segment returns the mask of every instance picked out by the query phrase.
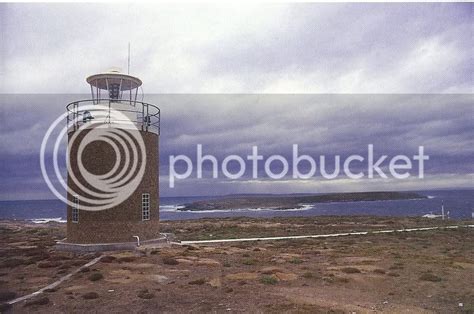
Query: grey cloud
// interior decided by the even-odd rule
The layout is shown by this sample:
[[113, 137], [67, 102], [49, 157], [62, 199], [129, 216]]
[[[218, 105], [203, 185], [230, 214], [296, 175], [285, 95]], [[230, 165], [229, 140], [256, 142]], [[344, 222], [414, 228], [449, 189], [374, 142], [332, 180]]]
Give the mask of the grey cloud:
[[[48, 127], [64, 110], [64, 106], [73, 100], [89, 98], [88, 94], [36, 94], [41, 93], [89, 93], [84, 77], [114, 65], [126, 65], [126, 49], [128, 41], [132, 41], [132, 73], [137, 73], [144, 81], [145, 101], [158, 104], [162, 111], [162, 135], [160, 141], [162, 195], [271, 191], [305, 192], [315, 189], [337, 190], [378, 187], [373, 183], [354, 184], [339, 178], [335, 181], [310, 184], [293, 181], [275, 182], [268, 180], [249, 183], [247, 177], [238, 182], [190, 180], [182, 183], [177, 191], [166, 188], [169, 155], [186, 154], [194, 158], [196, 144], [204, 144], [204, 152], [220, 157], [230, 154], [248, 155], [253, 145], [258, 145], [262, 154], [281, 154], [289, 158], [292, 144], [299, 144], [300, 152], [314, 156], [339, 154], [343, 157], [355, 153], [364, 155], [368, 143], [375, 145], [376, 153], [413, 155], [420, 144], [431, 157], [427, 169], [432, 187], [464, 187], [474, 172], [472, 161], [474, 150], [472, 79], [472, 4], [327, 4], [267, 5], [236, 9], [215, 6], [129, 5], [112, 7], [108, 4], [0, 4], [2, 42], [0, 47], [1, 91], [8, 94], [0, 94], [0, 162], [1, 198], [8, 198], [20, 184], [34, 196], [42, 193], [38, 156], [42, 138]], [[271, 91], [279, 94], [169, 94], [178, 92], [249, 93]], [[401, 188], [422, 188], [426, 183], [415, 181], [395, 184]], [[337, 94], [284, 94], [290, 92], [309, 93], [314, 92]], [[349, 92], [378, 94], [340, 94]], [[446, 92], [454, 94], [419, 94]], [[405, 94], [379, 94], [394, 92]]]

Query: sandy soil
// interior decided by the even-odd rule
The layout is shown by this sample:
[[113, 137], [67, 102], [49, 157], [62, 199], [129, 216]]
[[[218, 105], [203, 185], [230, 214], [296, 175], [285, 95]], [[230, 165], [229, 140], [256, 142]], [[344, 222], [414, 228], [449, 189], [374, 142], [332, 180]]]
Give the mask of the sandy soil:
[[[429, 313], [472, 313], [474, 309], [474, 230], [469, 227], [455, 230], [431, 231], [332, 238], [251, 242], [229, 244], [173, 246], [162, 248], [142, 248], [134, 252], [121, 252], [105, 253], [101, 261], [63, 283], [58, 288], [17, 304], [10, 308], [3, 304], [2, 311], [18, 313], [35, 311], [44, 313], [59, 312], [212, 312], [223, 313], [242, 312], [339, 313], [398, 312]], [[1, 221], [0, 226], [1, 244], [0, 267], [0, 302], [30, 293], [51, 283], [94, 258], [95, 254], [77, 254], [58, 252], [53, 249], [54, 241], [64, 238], [65, 226], [58, 224], [34, 225], [23, 222]], [[410, 218], [338, 217], [311, 217], [313, 218], [259, 219], [242, 218], [232, 219], [206, 219], [195, 221], [163, 222], [163, 232], [174, 232], [177, 239], [206, 239], [305, 234], [317, 234], [346, 231], [358, 231], [443, 224], [439, 221]]]

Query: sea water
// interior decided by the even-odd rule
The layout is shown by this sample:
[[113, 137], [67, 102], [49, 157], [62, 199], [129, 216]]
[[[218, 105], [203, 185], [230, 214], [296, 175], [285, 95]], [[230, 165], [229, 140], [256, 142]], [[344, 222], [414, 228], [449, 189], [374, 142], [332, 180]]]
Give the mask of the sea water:
[[[256, 208], [245, 208], [229, 210], [180, 211], [184, 204], [196, 201], [213, 199], [217, 196], [181, 197], [160, 197], [160, 220], [166, 220], [197, 219], [202, 218], [233, 217], [243, 216], [248, 217], [285, 217], [333, 215], [337, 216], [360, 215], [383, 216], [414, 216], [420, 217], [428, 213], [441, 214], [441, 203], [444, 202], [446, 214], [449, 210], [450, 219], [471, 219], [474, 211], [474, 190], [439, 190], [437, 191], [418, 191], [418, 193], [429, 197], [425, 199], [382, 201], [344, 202], [305, 204], [300, 208], [281, 210], [276, 210]], [[0, 219], [30, 220], [39, 223], [50, 221], [66, 222], [66, 205], [58, 200], [30, 200], [28, 201], [0, 201]]]

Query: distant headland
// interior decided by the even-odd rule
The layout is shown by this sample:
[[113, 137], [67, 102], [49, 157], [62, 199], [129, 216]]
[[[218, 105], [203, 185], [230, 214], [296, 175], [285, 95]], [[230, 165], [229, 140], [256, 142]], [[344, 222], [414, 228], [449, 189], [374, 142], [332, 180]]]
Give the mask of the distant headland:
[[428, 197], [412, 192], [360, 192], [356, 193], [342, 193], [320, 194], [302, 194], [280, 195], [271, 195], [267, 194], [261, 195], [231, 195], [214, 199], [197, 201], [186, 204], [178, 210], [185, 211], [225, 210], [249, 208], [255, 208], [279, 210], [295, 209], [302, 208], [304, 204], [319, 203], [344, 202], [376, 201], [387, 200], [424, 199]]

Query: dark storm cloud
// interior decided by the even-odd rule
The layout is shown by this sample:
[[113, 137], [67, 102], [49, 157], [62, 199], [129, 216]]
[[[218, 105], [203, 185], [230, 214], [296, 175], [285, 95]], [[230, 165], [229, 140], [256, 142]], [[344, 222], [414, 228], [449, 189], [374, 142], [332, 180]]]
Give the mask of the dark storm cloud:
[[[473, 95], [394, 95], [147, 95], [147, 101], [161, 107], [160, 168], [162, 194], [200, 194], [210, 187], [215, 191], [230, 193], [252, 191], [252, 184], [234, 184], [221, 176], [216, 180], [210, 180], [211, 163], [204, 163], [204, 177], [209, 180], [196, 180], [195, 168], [190, 179], [177, 183], [178, 189], [168, 189], [169, 155], [188, 155], [195, 165], [197, 144], [203, 144], [203, 153], [216, 156], [220, 163], [228, 154], [236, 154], [244, 158], [251, 153], [252, 146], [256, 145], [265, 158], [273, 154], [281, 154], [291, 162], [292, 144], [299, 144], [299, 154], [308, 154], [317, 160], [321, 154], [327, 157], [327, 171], [333, 171], [334, 155], [341, 155], [342, 160], [350, 154], [367, 155], [367, 144], [373, 144], [376, 156], [405, 154], [411, 157], [418, 152], [418, 146], [423, 146], [430, 157], [425, 169], [428, 178], [436, 178], [441, 175], [472, 175], [474, 171], [472, 163], [474, 131], [471, 124]], [[39, 169], [39, 152], [42, 138], [49, 126], [64, 110], [65, 104], [72, 99], [81, 99], [83, 95], [4, 95], [5, 104], [0, 112], [7, 118], [2, 126], [2, 164], [0, 171], [4, 197], [14, 191], [13, 187], [23, 182], [23, 187], [33, 186], [36, 190], [41, 173]], [[251, 163], [248, 161], [246, 174], [241, 180], [251, 182]], [[271, 191], [272, 187], [269, 182], [257, 183], [267, 191]], [[229, 171], [238, 172], [238, 163], [229, 163]], [[261, 180], [269, 180], [263, 173], [263, 161], [259, 165]], [[59, 160], [64, 160], [65, 143], [63, 140]], [[51, 144], [47, 153], [47, 162], [51, 164]], [[302, 163], [299, 168], [304, 173], [308, 168], [308, 164]], [[177, 164], [177, 171], [184, 172], [183, 164]], [[274, 164], [272, 170], [279, 171], [279, 166]], [[286, 179], [292, 186], [290, 173]], [[302, 182], [295, 181], [293, 185], [297, 186]], [[353, 170], [365, 170], [356, 166]], [[423, 180], [417, 186], [423, 187]]]

